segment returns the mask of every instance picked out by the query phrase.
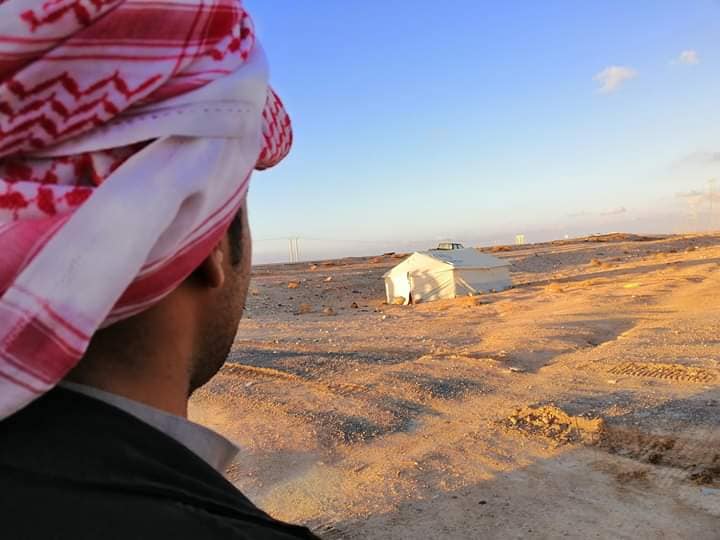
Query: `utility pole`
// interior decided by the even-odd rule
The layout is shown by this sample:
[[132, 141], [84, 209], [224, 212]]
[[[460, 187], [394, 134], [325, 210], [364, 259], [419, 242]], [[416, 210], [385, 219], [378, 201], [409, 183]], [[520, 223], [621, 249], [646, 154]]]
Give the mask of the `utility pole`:
[[299, 246], [299, 237], [292, 237], [288, 238], [289, 242], [289, 263], [295, 263], [299, 262], [300, 253]]

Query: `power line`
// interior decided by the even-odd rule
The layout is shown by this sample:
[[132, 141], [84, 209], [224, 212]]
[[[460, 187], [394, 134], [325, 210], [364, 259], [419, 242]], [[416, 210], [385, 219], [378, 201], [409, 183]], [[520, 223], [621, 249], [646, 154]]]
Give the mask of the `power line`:
[[286, 241], [290, 239], [290, 237], [277, 237], [273, 238], [253, 238], [253, 242], [260, 242], [279, 241]]

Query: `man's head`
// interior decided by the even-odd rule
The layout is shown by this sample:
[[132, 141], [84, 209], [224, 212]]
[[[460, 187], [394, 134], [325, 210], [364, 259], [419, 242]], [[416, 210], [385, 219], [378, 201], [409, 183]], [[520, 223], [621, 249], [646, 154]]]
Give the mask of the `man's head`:
[[[212, 378], [222, 366], [231, 348], [244, 307], [250, 279], [251, 257], [251, 238], [246, 204], [237, 214], [219, 243], [189, 277], [175, 290], [151, 309], [99, 331], [92, 338], [87, 353], [67, 378], [73, 381], [92, 385], [122, 394], [146, 386], [150, 392], [162, 393], [162, 383], [182, 384], [186, 391], [185, 398]], [[156, 397], [141, 394], [135, 397]]]

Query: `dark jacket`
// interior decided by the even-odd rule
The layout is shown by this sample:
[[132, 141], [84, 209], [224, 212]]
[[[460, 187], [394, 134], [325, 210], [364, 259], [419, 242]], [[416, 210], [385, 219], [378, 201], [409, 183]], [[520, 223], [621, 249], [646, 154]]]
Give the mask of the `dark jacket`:
[[180, 443], [123, 411], [105, 403], [65, 389], [56, 388], [11, 417], [0, 422], [0, 536], [9, 540], [32, 539], [271, 539], [317, 538], [306, 529], [276, 521], [257, 508], [220, 474]]

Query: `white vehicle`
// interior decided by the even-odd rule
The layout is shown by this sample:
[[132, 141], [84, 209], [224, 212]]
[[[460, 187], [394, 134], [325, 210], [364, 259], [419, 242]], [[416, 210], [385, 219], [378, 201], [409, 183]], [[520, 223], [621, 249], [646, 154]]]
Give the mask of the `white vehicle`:
[[464, 249], [464, 246], [460, 243], [449, 241], [443, 241], [438, 244], [437, 250], [444, 250], [442, 251], [455, 250]]

